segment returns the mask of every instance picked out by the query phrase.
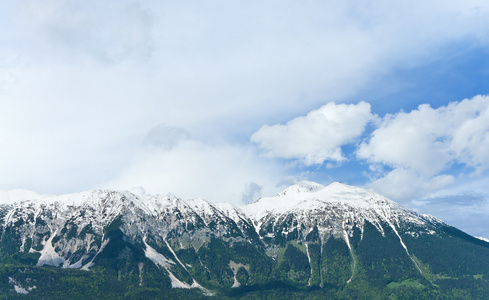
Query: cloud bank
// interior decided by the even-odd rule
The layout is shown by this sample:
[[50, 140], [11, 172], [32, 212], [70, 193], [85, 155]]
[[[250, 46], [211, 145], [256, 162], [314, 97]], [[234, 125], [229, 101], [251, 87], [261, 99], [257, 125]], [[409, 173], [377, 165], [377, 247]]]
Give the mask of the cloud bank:
[[455, 177], [465, 174], [470, 175], [478, 175], [489, 168], [489, 156], [485, 155], [489, 150], [489, 96], [477, 96], [473, 98], [448, 104], [435, 109], [426, 104], [408, 113], [402, 112], [386, 115], [382, 120], [378, 128], [373, 131], [367, 141], [360, 145], [357, 152], [358, 158], [367, 160], [371, 164], [380, 164], [393, 168], [390, 172], [371, 183], [371, 186], [385, 193], [392, 195], [399, 199], [409, 199], [454, 183]]

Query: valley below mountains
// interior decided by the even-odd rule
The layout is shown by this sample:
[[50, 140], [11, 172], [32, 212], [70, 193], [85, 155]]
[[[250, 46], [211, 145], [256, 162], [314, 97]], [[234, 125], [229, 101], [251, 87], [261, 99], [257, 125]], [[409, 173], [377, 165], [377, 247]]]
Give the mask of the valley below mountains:
[[239, 206], [226, 203], [214, 203], [201, 199], [184, 200], [170, 194], [165, 196], [107, 190], [96, 190], [57, 196], [48, 196], [21, 190], [6, 192], [0, 208], [0, 294], [1, 298], [66, 299], [107, 298], [150, 299], [200, 298], [305, 299], [489, 299], [489, 243], [471, 236], [432, 216], [418, 214], [374, 192], [339, 183], [324, 186], [313, 182], [302, 181], [271, 197], [263, 197], [253, 203]]

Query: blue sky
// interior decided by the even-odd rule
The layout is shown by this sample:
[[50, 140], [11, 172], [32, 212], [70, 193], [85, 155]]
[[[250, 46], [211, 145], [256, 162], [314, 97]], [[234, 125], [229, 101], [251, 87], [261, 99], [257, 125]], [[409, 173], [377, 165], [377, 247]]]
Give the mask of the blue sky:
[[489, 155], [489, 30], [489, 5], [484, 1], [414, 1], [394, 3], [390, 1], [349, 2], [319, 1], [231, 1], [120, 1], [24, 0], [0, 4], [0, 190], [24, 188], [54, 195], [98, 188], [129, 189], [142, 186], [149, 193], [173, 193], [183, 198], [203, 197], [209, 200], [242, 203], [273, 194], [300, 180], [312, 180], [323, 184], [338, 181], [375, 190], [421, 213], [429, 213], [474, 235], [489, 237]]

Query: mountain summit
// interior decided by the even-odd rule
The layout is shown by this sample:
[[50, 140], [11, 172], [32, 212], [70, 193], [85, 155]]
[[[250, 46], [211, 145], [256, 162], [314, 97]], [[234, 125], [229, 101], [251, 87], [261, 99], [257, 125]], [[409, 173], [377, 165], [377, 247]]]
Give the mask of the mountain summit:
[[[420, 215], [374, 192], [336, 182], [326, 186], [312, 182], [302, 181], [271, 197], [264, 197], [251, 204], [239, 206], [223, 203], [214, 204], [202, 199], [184, 200], [172, 195], [164, 196], [106, 190], [97, 190], [58, 196], [50, 196], [21, 191], [7, 193], [8, 201], [0, 206], [0, 262], [5, 274], [0, 290], [5, 296], [17, 292], [57, 296], [51, 292], [61, 288], [67, 277], [79, 280], [81, 289], [89, 289], [84, 280], [96, 281], [100, 286], [92, 287], [93, 297], [99, 297], [96, 291], [109, 289], [114, 297], [119, 297], [121, 292], [137, 297], [186, 293], [190, 295], [237, 295], [267, 291], [271, 293], [312, 293], [321, 297], [394, 297], [418, 294], [421, 290], [428, 295], [442, 297], [463, 294], [473, 297], [489, 296], [489, 243], [472, 237], [431, 216]], [[46, 271], [58, 280], [46, 281]], [[26, 272], [32, 272], [32, 277], [25, 277]]]
[[260, 219], [271, 212], [279, 213], [283, 213], [290, 210], [314, 210], [323, 208], [334, 203], [334, 206], [347, 206], [352, 208], [367, 209], [378, 209], [379, 207], [388, 203], [392, 208], [401, 209], [400, 206], [377, 193], [337, 182], [332, 183], [328, 186], [324, 186], [313, 182], [306, 181], [302, 181], [289, 187], [282, 192], [272, 197], [264, 197], [253, 203], [241, 207], [249, 216], [256, 220]]

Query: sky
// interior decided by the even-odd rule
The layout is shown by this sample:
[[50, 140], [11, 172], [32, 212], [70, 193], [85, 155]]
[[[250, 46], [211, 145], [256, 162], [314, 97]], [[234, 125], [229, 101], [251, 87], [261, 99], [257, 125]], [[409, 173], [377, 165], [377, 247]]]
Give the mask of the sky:
[[26, 189], [49, 194], [73, 193], [91, 189], [143, 190], [152, 194], [174, 194], [184, 199], [201, 197], [214, 202], [249, 203], [263, 196], [270, 196], [301, 180], [311, 180], [325, 185], [337, 181], [373, 190], [419, 213], [431, 214], [475, 236], [489, 237], [489, 3], [485, 1], [313, 1], [255, 1], [22, 0], [0, 2], [0, 190]]

